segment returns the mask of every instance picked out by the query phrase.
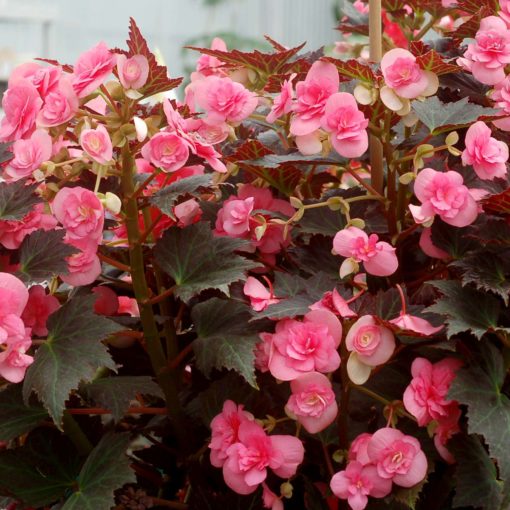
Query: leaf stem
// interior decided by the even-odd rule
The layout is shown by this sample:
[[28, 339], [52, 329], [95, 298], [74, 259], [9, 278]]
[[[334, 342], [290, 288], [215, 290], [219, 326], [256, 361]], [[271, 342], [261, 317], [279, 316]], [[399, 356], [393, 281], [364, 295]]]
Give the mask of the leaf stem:
[[68, 410], [65, 410], [62, 418], [64, 433], [69, 437], [76, 447], [79, 454], [85, 456], [89, 454], [93, 450], [93, 446], [79, 425]]

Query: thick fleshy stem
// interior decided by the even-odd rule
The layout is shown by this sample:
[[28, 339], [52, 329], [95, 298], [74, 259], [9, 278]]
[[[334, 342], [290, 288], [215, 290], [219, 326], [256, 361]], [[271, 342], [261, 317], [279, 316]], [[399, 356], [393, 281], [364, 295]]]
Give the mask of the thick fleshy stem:
[[133, 175], [134, 171], [134, 160], [127, 143], [122, 150], [122, 185], [124, 205], [125, 222], [129, 243], [129, 254], [132, 280], [135, 296], [139, 306], [141, 319], [147, 351], [158, 382], [164, 393], [169, 416], [173, 424], [179, 440], [184, 444], [186, 428], [183, 423], [183, 415], [173, 374], [168, 366], [152, 306], [149, 302], [150, 296], [145, 274], [144, 258], [138, 221], [139, 212], [136, 198]]

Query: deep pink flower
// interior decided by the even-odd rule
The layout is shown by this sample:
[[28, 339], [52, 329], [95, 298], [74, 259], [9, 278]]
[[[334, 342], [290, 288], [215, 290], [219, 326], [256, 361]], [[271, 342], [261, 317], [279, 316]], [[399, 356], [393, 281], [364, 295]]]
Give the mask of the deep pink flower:
[[305, 80], [301, 81], [296, 84], [296, 93], [297, 101], [293, 106], [294, 114], [291, 121], [290, 128], [291, 134], [299, 136], [310, 134], [319, 128], [321, 124], [321, 119], [324, 112], [327, 100], [330, 96], [338, 91], [339, 83], [339, 76], [336, 67], [331, 63], [320, 61], [316, 61], [311, 67], [306, 76]]
[[80, 186], [72, 188], [66, 187], [60, 189], [51, 205], [54, 215], [66, 230], [68, 238], [74, 240], [85, 239], [96, 242], [102, 238], [102, 232], [104, 221], [104, 210], [100, 201], [93, 192]]
[[376, 234], [367, 235], [364, 231], [356, 227], [350, 226], [338, 232], [333, 239], [333, 249], [336, 254], [354, 259], [358, 263], [363, 262], [365, 270], [369, 273], [376, 276], [387, 276], [393, 274], [396, 270], [398, 266], [398, 260], [395, 252], [395, 248], [386, 242], [380, 241]]
[[414, 192], [422, 206], [410, 205], [409, 207], [414, 218], [417, 223], [430, 222], [436, 214], [445, 222], [456, 227], [464, 227], [474, 222], [478, 214], [478, 208], [477, 203], [472, 193], [463, 183], [463, 177], [456, 171], [439, 172], [430, 168], [424, 168], [417, 176], [414, 186]]
[[395, 325], [399, 328], [404, 331], [411, 331], [425, 336], [429, 336], [433, 335], [442, 330], [444, 326], [435, 327], [429, 322], [425, 319], [408, 314], [401, 313], [399, 317], [391, 320], [389, 322]]
[[239, 439], [238, 434], [241, 423], [246, 422], [250, 422], [254, 420], [253, 415], [244, 410], [242, 405], [237, 405], [231, 400], [224, 401], [222, 412], [214, 417], [210, 425], [212, 433], [211, 442], [209, 443], [211, 464], [216, 467], [222, 467], [227, 457], [227, 450], [232, 444], [237, 443]]
[[206, 78], [196, 84], [195, 93], [195, 98], [198, 104], [206, 113], [206, 122], [213, 125], [225, 122], [238, 123], [245, 119], [254, 111], [258, 103], [257, 95], [247, 89], [241, 84], [233, 81], [227, 77], [220, 77], [212, 75]]
[[243, 288], [243, 292], [245, 296], [249, 297], [251, 306], [254, 311], [262, 311], [272, 304], [279, 302], [279, 299], [273, 297], [272, 289], [268, 290], [266, 288], [260, 281], [255, 278], [250, 276], [247, 279]]
[[52, 154], [52, 140], [49, 134], [44, 130], [38, 129], [27, 139], [21, 139], [14, 142], [13, 147], [14, 158], [10, 161], [5, 169], [5, 173], [8, 179], [14, 181], [30, 176], [34, 171], [38, 169], [43, 162], [49, 160]]
[[279, 498], [264, 482], [262, 485], [263, 490], [262, 497], [264, 508], [272, 510], [284, 510], [284, 506], [280, 496]]
[[437, 363], [433, 364], [425, 358], [416, 358], [411, 367], [411, 371], [413, 378], [404, 393], [403, 399], [404, 405], [408, 412], [414, 416], [420, 426], [426, 425], [435, 419], [439, 419], [446, 416], [448, 409], [452, 402], [447, 397], [448, 391], [457, 371], [462, 364], [460, 360], [453, 358], [446, 358]]
[[94, 241], [75, 239], [70, 239], [66, 242], [79, 250], [77, 253], [67, 257], [68, 273], [60, 275], [61, 279], [66, 283], [73, 286], [81, 286], [88, 285], [94, 282], [101, 273], [101, 263], [97, 255], [97, 245]]
[[29, 299], [21, 317], [27, 327], [31, 328], [33, 333], [38, 336], [45, 336], [49, 333], [46, 324], [48, 317], [60, 307], [60, 303], [56, 297], [46, 293], [45, 289], [40, 285], [34, 285], [29, 290]]
[[44, 104], [37, 117], [37, 125], [43, 127], [49, 127], [58, 126], [72, 119], [78, 109], [79, 101], [71, 83], [69, 76], [64, 74], [60, 79], [57, 87], [46, 95]]
[[223, 475], [226, 483], [231, 489], [240, 494], [249, 494], [254, 492], [261, 483], [265, 481], [268, 467], [278, 476], [284, 478], [289, 478], [295, 474], [299, 465], [303, 461], [304, 449], [302, 442], [296, 437], [288, 435], [279, 435], [267, 436], [262, 427], [253, 421], [244, 421], [239, 425], [238, 434], [238, 441], [228, 448], [226, 461], [223, 465]]
[[400, 431], [396, 429], [386, 427], [378, 430], [373, 434], [368, 444], [368, 455], [372, 463], [376, 465], [378, 475], [383, 478], [391, 480], [397, 485], [404, 487], [411, 487], [422, 481], [425, 477], [427, 472], [427, 459], [421, 448], [419, 441], [415, 438], [411, 436], [405, 435]]
[[313, 304], [308, 307], [312, 310], [327, 310], [332, 312], [336, 315], [338, 315], [343, 318], [348, 318], [355, 317], [356, 313], [351, 310], [347, 302], [340, 294], [336, 288], [331, 291], [327, 291], [323, 296], [321, 300]]
[[27, 81], [33, 84], [39, 93], [42, 99], [45, 99], [48, 94], [57, 88], [62, 71], [61, 66], [43, 66], [34, 62], [29, 62], [20, 65], [13, 70], [9, 78], [8, 85], [9, 88], [20, 82]]
[[2, 120], [0, 126], [0, 142], [6, 142], [20, 139], [29, 134], [34, 130], [37, 116], [43, 103], [36, 88], [28, 81], [17, 83], [5, 92], [2, 101], [2, 106], [5, 115]]
[[119, 301], [117, 295], [111, 288], [104, 285], [92, 287], [92, 291], [96, 297], [94, 304], [94, 311], [96, 314], [108, 316], [113, 316], [118, 313], [119, 305]]
[[22, 319], [18, 315], [12, 314], [1, 315], [0, 320], [0, 344], [12, 344], [26, 340], [30, 336], [26, 334], [28, 331]]
[[160, 168], [166, 172], [173, 172], [178, 170], [186, 165], [189, 155], [189, 144], [180, 136], [173, 133], [163, 132], [159, 132], [150, 139], [143, 147], [141, 152], [144, 159], [148, 161], [153, 165]]
[[137, 300], [128, 296], [118, 296], [118, 308], [117, 315], [128, 315], [132, 317], [140, 317], [140, 313], [138, 305]]
[[340, 343], [342, 335], [342, 327], [338, 319], [333, 313], [323, 310], [314, 310], [305, 315], [303, 321], [288, 319], [277, 322], [275, 334], [262, 336], [262, 341], [270, 343], [270, 351], [268, 367], [274, 377], [281, 380], [291, 380], [295, 379], [304, 373], [315, 371], [323, 373], [333, 372], [340, 366], [340, 359], [337, 349]]
[[490, 128], [483, 121], [478, 121], [471, 125], [467, 131], [465, 138], [465, 149], [462, 154], [462, 161], [464, 165], [472, 165], [477, 175], [482, 179], [492, 180], [496, 178], [503, 178], [507, 175], [506, 163], [509, 157], [509, 150], [507, 144], [492, 137]]
[[243, 200], [238, 200], [234, 199], [225, 201], [223, 206], [218, 213], [216, 223], [216, 231], [223, 233], [231, 237], [241, 237], [250, 231], [250, 217], [254, 207], [254, 197], [249, 197]]
[[149, 70], [149, 66], [147, 58], [143, 55], [135, 55], [129, 58], [122, 54], [118, 54], [117, 57], [117, 71], [119, 80], [124, 88], [136, 90], [142, 88], [147, 81]]
[[502, 109], [501, 112], [502, 119], [493, 121], [493, 124], [500, 129], [506, 131], [510, 131], [510, 75], [507, 75], [504, 80], [496, 84], [490, 96], [495, 102], [494, 106]]
[[285, 408], [287, 413], [290, 413], [308, 432], [313, 434], [321, 431], [328, 427], [335, 419], [338, 413], [338, 408], [331, 383], [327, 377], [320, 373], [316, 372], [310, 372], [302, 375], [291, 381], [290, 385], [292, 394], [289, 399]]
[[292, 82], [296, 75], [292, 74], [290, 78], [284, 81], [281, 87], [280, 94], [274, 98], [272, 107], [270, 112], [266, 117], [266, 121], [272, 124], [279, 118], [283, 115], [288, 113], [292, 110], [292, 106], [293, 96], [294, 95]]
[[339, 92], [330, 96], [325, 104], [324, 113], [321, 122], [323, 129], [330, 133], [331, 142], [335, 150], [342, 156], [349, 158], [355, 158], [364, 154], [368, 147], [368, 137], [366, 129], [368, 125], [368, 120], [358, 108], [357, 102], [352, 94], [343, 92]]
[[449, 257], [449, 254], [445, 251], [439, 248], [433, 243], [432, 238], [432, 231], [430, 227], [428, 227], [423, 229], [420, 235], [419, 245], [423, 252], [427, 255], [432, 258], [444, 259]]
[[356, 461], [352, 461], [347, 464], [346, 469], [335, 474], [332, 478], [330, 484], [331, 490], [338, 498], [347, 500], [352, 510], [363, 510], [368, 503], [368, 496], [379, 498], [383, 498], [390, 493], [392, 485], [391, 479], [384, 478], [379, 475], [375, 466], [371, 465], [363, 465]]
[[93, 160], [102, 165], [104, 165], [111, 161], [113, 153], [113, 149], [111, 140], [109, 134], [104, 125], [99, 124], [96, 129], [84, 129], [80, 135], [80, 144], [84, 150]]
[[75, 90], [79, 98], [85, 97], [99, 87], [110, 74], [116, 63], [116, 56], [110, 52], [104, 42], [100, 42], [95, 46], [81, 55], [76, 62], [74, 67], [72, 83]]
[[12, 383], [18, 383], [22, 381], [25, 375], [26, 369], [33, 363], [34, 359], [32, 356], [26, 354], [26, 351], [31, 347], [31, 339], [27, 339], [22, 341], [10, 344], [6, 350], [0, 353], [0, 376]]
[[459, 424], [459, 420], [461, 416], [460, 408], [456, 402], [452, 402], [446, 409], [446, 416], [437, 419], [437, 425], [434, 431], [434, 444], [439, 454], [447, 463], [451, 464], [455, 463], [455, 459], [451, 452], [447, 448], [448, 441], [456, 434], [461, 431]]
[[496, 16], [489, 16], [481, 20], [479, 29], [475, 36], [475, 42], [468, 45], [468, 48], [464, 55], [466, 61], [475, 78], [482, 83], [489, 85], [493, 85], [505, 79], [505, 67], [510, 61], [510, 32], [507, 27], [505, 21]]
[[348, 456], [349, 461], [356, 461], [363, 465], [363, 466], [371, 463], [367, 453], [368, 444], [373, 434], [367, 433], [362, 433], [355, 438], [351, 444], [349, 449]]

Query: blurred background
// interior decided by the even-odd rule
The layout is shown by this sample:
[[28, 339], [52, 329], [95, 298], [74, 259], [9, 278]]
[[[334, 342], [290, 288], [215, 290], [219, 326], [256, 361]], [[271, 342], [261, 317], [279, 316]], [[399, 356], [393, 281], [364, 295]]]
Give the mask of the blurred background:
[[217, 35], [225, 39], [228, 46], [242, 49], [267, 48], [262, 35], [267, 34], [282, 44], [289, 46], [307, 41], [306, 49], [311, 50], [323, 46], [331, 47], [339, 34], [333, 30], [336, 25], [335, 0], [84, 0], [0, 0], [0, 94], [13, 67], [36, 57], [56, 58], [62, 63], [74, 63], [78, 55], [102, 40], [110, 47], [125, 46], [129, 16], [134, 17], [152, 50], [158, 50], [173, 77], [185, 75], [192, 69], [198, 56], [196, 52], [181, 49], [186, 45], [208, 46], [212, 38]]

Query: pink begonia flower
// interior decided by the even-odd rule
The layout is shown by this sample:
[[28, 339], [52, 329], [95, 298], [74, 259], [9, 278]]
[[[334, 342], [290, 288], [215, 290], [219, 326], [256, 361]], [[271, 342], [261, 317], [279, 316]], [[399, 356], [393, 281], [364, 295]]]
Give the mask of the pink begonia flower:
[[420, 235], [419, 245], [423, 252], [428, 256], [432, 258], [444, 259], [449, 257], [449, 254], [445, 251], [439, 248], [433, 244], [432, 235], [432, 229], [429, 227], [423, 229]]
[[58, 300], [55, 296], [46, 293], [45, 289], [40, 285], [34, 285], [29, 290], [29, 297], [28, 302], [21, 316], [26, 326], [32, 329], [32, 333], [38, 336], [45, 336], [49, 333], [46, 324], [48, 317], [54, 312], [60, 308], [60, 304]]
[[97, 196], [91, 191], [85, 188], [77, 186], [73, 188], [65, 187], [59, 190], [51, 205], [53, 213], [59, 222], [64, 226], [68, 238], [74, 240], [85, 239], [93, 241], [97, 241], [101, 239], [104, 222], [104, 208]]
[[510, 33], [504, 20], [496, 16], [490, 16], [480, 20], [480, 27], [475, 36], [475, 42], [468, 45], [468, 48], [464, 55], [464, 59], [475, 78], [483, 84], [494, 85], [505, 79], [505, 67], [510, 61]]
[[399, 317], [396, 318], [389, 321], [392, 325], [393, 324], [403, 331], [410, 331], [426, 336], [431, 336], [437, 333], [443, 329], [443, 325], [437, 327], [433, 326], [430, 322], [422, 318], [417, 317], [406, 313], [401, 313]]
[[359, 157], [365, 153], [368, 147], [368, 135], [366, 129], [368, 125], [368, 120], [358, 108], [357, 102], [353, 95], [345, 92], [338, 92], [330, 96], [325, 105], [324, 114], [321, 120], [321, 125], [325, 131], [329, 132], [332, 145], [335, 150], [342, 156], [348, 158], [354, 158]]
[[457, 0], [441, 0], [442, 7], [447, 8], [451, 7], [458, 4]]
[[227, 77], [209, 76], [197, 83], [195, 90], [195, 98], [197, 103], [206, 113], [206, 122], [213, 125], [225, 122], [238, 123], [245, 119], [254, 111], [257, 106], [258, 102], [257, 96], [242, 85], [233, 81]]
[[496, 178], [504, 178], [507, 173], [506, 163], [509, 157], [509, 150], [507, 144], [492, 137], [491, 136], [491, 130], [483, 121], [478, 121], [471, 125], [467, 131], [465, 138], [465, 148], [462, 154], [462, 159], [463, 165], [471, 165], [480, 179], [492, 180]]
[[317, 154], [321, 152], [323, 148], [322, 142], [325, 139], [324, 134], [321, 130], [317, 129], [317, 130], [311, 133], [305, 135], [299, 136], [295, 136], [295, 140], [296, 146], [300, 153], [306, 156]]
[[221, 154], [215, 150], [213, 146], [205, 141], [199, 133], [189, 133], [188, 138], [190, 142], [190, 147], [192, 152], [199, 157], [203, 158], [215, 171], [222, 173], [226, 173], [227, 169], [224, 163], [220, 160]]
[[426, 476], [428, 464], [427, 459], [421, 448], [419, 441], [415, 438], [404, 434], [400, 431], [396, 429], [386, 427], [378, 430], [373, 434], [368, 444], [368, 455], [372, 463], [376, 465], [378, 475], [383, 478], [391, 480], [397, 485], [404, 487], [411, 487], [422, 481]]
[[18, 83], [4, 93], [2, 101], [2, 107], [5, 114], [0, 125], [0, 142], [6, 142], [20, 139], [29, 134], [34, 130], [37, 116], [42, 106], [43, 102], [35, 86], [27, 81]]
[[119, 301], [117, 295], [111, 288], [104, 285], [100, 285], [92, 288], [92, 292], [96, 297], [94, 304], [94, 312], [99, 315], [112, 316], [116, 315], [118, 311], [119, 307]]
[[271, 510], [284, 510], [284, 506], [280, 496], [279, 498], [264, 482], [262, 485], [263, 492], [262, 493], [262, 499], [264, 507]]
[[[220, 60], [216, 57], [204, 54], [202, 54], [197, 61], [196, 68], [197, 73], [198, 73], [205, 77], [211, 75], [226, 76], [227, 74], [226, 70], [221, 68], [225, 66], [225, 63]], [[227, 45], [220, 37], [214, 37], [211, 43], [211, 50], [227, 51]], [[197, 77], [194, 77], [192, 72], [192, 80]]]
[[292, 74], [288, 80], [284, 80], [282, 84], [280, 94], [274, 98], [272, 107], [270, 112], [266, 117], [266, 121], [271, 124], [273, 123], [282, 116], [288, 113], [292, 110], [293, 95], [294, 95], [292, 82], [296, 75], [297, 74]]
[[462, 175], [454, 171], [440, 172], [427, 167], [419, 172], [414, 184], [414, 193], [422, 205], [408, 205], [416, 223], [427, 223], [432, 221], [435, 215], [439, 216], [444, 222], [457, 227], [464, 227], [474, 222], [478, 215], [478, 206], [472, 192], [464, 185]]
[[101, 115], [106, 115], [107, 108], [108, 106], [105, 100], [102, 96], [98, 96], [89, 101], [84, 105], [95, 113], [97, 113]]
[[332, 291], [327, 291], [323, 296], [321, 300], [313, 304], [308, 307], [312, 310], [326, 310], [330, 311], [343, 318], [349, 318], [354, 317], [358, 314], [351, 310], [347, 302], [340, 294], [336, 288]]
[[149, 70], [149, 66], [147, 58], [143, 55], [135, 55], [129, 58], [126, 55], [120, 54], [117, 57], [117, 71], [120, 82], [125, 89], [131, 89], [136, 90], [142, 88], [147, 81]]
[[495, 102], [494, 106], [502, 109], [500, 113], [503, 118], [499, 120], [493, 120], [492, 123], [498, 128], [505, 131], [510, 131], [510, 75], [507, 75], [503, 81], [497, 83], [490, 94], [490, 98]]
[[117, 315], [129, 315], [132, 317], [140, 317], [140, 313], [139, 309], [138, 304], [135, 298], [132, 298], [128, 296], [118, 296], [118, 308]]
[[17, 315], [11, 313], [0, 317], [0, 344], [13, 344], [27, 339], [27, 329], [22, 319]]
[[368, 444], [373, 434], [367, 433], [362, 433], [355, 438], [351, 444], [348, 453], [348, 461], [356, 461], [364, 466], [370, 464], [370, 460], [368, 456]]
[[262, 333], [258, 336], [260, 336], [261, 341], [256, 344], [254, 352], [255, 356], [254, 366], [258, 370], [263, 373], [269, 372], [269, 361], [273, 351], [272, 340], [272, 333]]
[[113, 153], [113, 149], [111, 140], [109, 134], [104, 125], [99, 124], [96, 129], [83, 129], [80, 135], [79, 142], [86, 154], [99, 164], [104, 165], [111, 161]]
[[25, 237], [38, 229], [42, 229], [46, 231], [53, 230], [57, 225], [57, 219], [52, 215], [44, 213], [44, 204], [38, 203], [33, 208], [22, 220], [0, 220], [0, 244], [10, 250], [19, 248]]
[[37, 125], [41, 127], [49, 127], [58, 126], [72, 119], [77, 111], [79, 104], [78, 98], [72, 86], [70, 79], [67, 75], [63, 75], [60, 79], [57, 87], [53, 90], [45, 97], [45, 101], [43, 106], [37, 117]]
[[104, 42], [100, 42], [91, 49], [80, 55], [74, 66], [72, 84], [79, 98], [85, 97], [99, 87], [111, 73], [116, 64], [116, 55], [110, 52]]
[[59, 66], [43, 66], [34, 62], [30, 62], [19, 65], [15, 68], [10, 75], [8, 83], [8, 89], [19, 83], [28, 81], [34, 85], [43, 100], [48, 94], [57, 88], [62, 72], [62, 68]]
[[298, 136], [307, 135], [317, 130], [321, 125], [321, 120], [325, 108], [326, 102], [330, 96], [338, 91], [339, 85], [339, 76], [336, 67], [331, 63], [320, 61], [316, 61], [311, 67], [306, 76], [305, 80], [301, 81], [296, 84], [296, 93], [297, 101], [293, 106], [293, 114], [290, 126], [290, 133]]
[[12, 383], [18, 383], [22, 381], [25, 375], [26, 369], [33, 363], [34, 359], [32, 356], [26, 354], [32, 343], [30, 339], [8, 345], [8, 348], [0, 353], [0, 376]]
[[442, 417], [437, 420], [437, 424], [434, 430], [434, 444], [439, 454], [447, 463], [451, 464], [455, 463], [455, 459], [452, 453], [448, 450], [446, 446], [449, 440], [456, 434], [461, 431], [459, 424], [459, 422], [461, 415], [461, 411], [457, 403], [453, 403], [446, 408], [447, 413], [446, 416]]
[[182, 137], [172, 133], [164, 132], [159, 132], [150, 139], [142, 148], [141, 152], [144, 159], [148, 161], [153, 165], [160, 168], [166, 172], [173, 172], [178, 170], [186, 164], [189, 156], [189, 145]]
[[249, 197], [243, 200], [226, 200], [222, 208], [218, 213], [216, 223], [216, 230], [225, 234], [231, 237], [241, 237], [250, 230], [250, 217], [254, 207], [254, 197]]
[[340, 357], [337, 351], [342, 335], [342, 325], [334, 314], [325, 310], [315, 310], [306, 314], [302, 321], [291, 319], [282, 320], [277, 323], [275, 333], [271, 335], [265, 335], [261, 337], [264, 342], [270, 342], [270, 353], [268, 367], [272, 375], [279, 380], [289, 381], [295, 379], [304, 373], [315, 371], [326, 373], [335, 371], [340, 366]]
[[66, 243], [76, 248], [78, 252], [66, 258], [68, 269], [68, 274], [60, 274], [60, 278], [66, 283], [73, 286], [81, 286], [88, 285], [94, 282], [101, 273], [101, 263], [97, 255], [97, 243], [84, 239], [69, 239]]
[[243, 292], [245, 296], [249, 297], [251, 306], [253, 310], [259, 312], [265, 310], [268, 306], [279, 302], [280, 300], [273, 297], [272, 288], [269, 291], [260, 281], [255, 278], [250, 276], [246, 281], [243, 288]]
[[379, 498], [383, 498], [391, 492], [392, 484], [391, 479], [384, 478], [379, 475], [375, 466], [371, 465], [363, 465], [356, 461], [352, 461], [347, 464], [346, 469], [335, 474], [332, 478], [330, 484], [331, 490], [338, 498], [347, 500], [349, 505], [352, 510], [362, 510], [368, 505], [368, 496]]
[[333, 239], [333, 249], [336, 254], [354, 259], [358, 263], [363, 262], [365, 270], [370, 274], [377, 276], [387, 276], [392, 274], [398, 269], [398, 260], [395, 252], [395, 248], [386, 242], [380, 241], [376, 234], [367, 235], [364, 231], [356, 227], [350, 226], [338, 232]]
[[433, 364], [425, 358], [417, 358], [412, 362], [411, 371], [413, 378], [404, 393], [403, 398], [404, 405], [407, 411], [417, 419], [418, 425], [422, 426], [427, 425], [430, 421], [447, 416], [447, 411], [452, 402], [447, 397], [448, 391], [457, 371], [463, 363], [459, 360], [454, 358], [446, 358], [437, 363]]
[[353, 2], [353, 6], [359, 13], [364, 14], [368, 14], [369, 12], [369, 7], [368, 3], [364, 2], [361, 0], [356, 0]]
[[338, 407], [332, 387], [332, 384], [326, 376], [317, 372], [310, 372], [302, 375], [291, 381], [290, 385], [292, 394], [289, 399], [285, 407], [286, 412], [297, 420], [309, 433], [314, 434], [326, 429], [335, 419], [338, 413]]
[[12, 149], [15, 157], [9, 162], [5, 170], [6, 179], [14, 181], [31, 176], [32, 173], [39, 168], [44, 161], [48, 161], [51, 157], [52, 153], [52, 140], [49, 134], [44, 130], [38, 129], [27, 139], [21, 139], [14, 142]]
[[232, 400], [226, 400], [223, 405], [222, 412], [215, 416], [211, 422], [210, 426], [212, 434], [210, 444], [209, 442], [211, 464], [216, 467], [222, 467], [227, 458], [227, 450], [233, 444], [238, 442], [239, 438], [238, 434], [241, 423], [254, 421], [254, 416], [250, 413], [244, 410], [244, 406], [235, 404]]
[[175, 206], [173, 210], [174, 214], [178, 221], [177, 222], [178, 226], [182, 228], [192, 224], [198, 221], [202, 215], [202, 211], [198, 202], [194, 199], [190, 199]]
[[304, 455], [304, 448], [302, 442], [296, 437], [288, 435], [278, 435], [268, 436], [260, 425], [252, 421], [244, 421], [238, 427], [238, 441], [230, 446], [227, 450], [227, 458], [223, 466], [223, 474], [226, 484], [237, 493], [243, 495], [253, 493], [261, 483], [265, 481], [268, 468], [272, 469], [275, 474], [282, 478], [289, 478], [295, 474], [298, 466], [302, 463]]
[[499, 4], [500, 8], [498, 15], [501, 19], [503, 19], [508, 27], [510, 27], [510, 0], [499, 0]]

